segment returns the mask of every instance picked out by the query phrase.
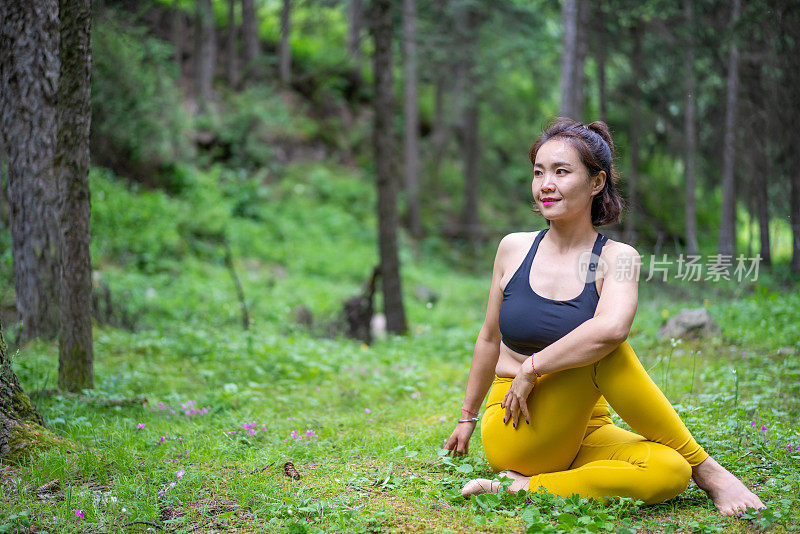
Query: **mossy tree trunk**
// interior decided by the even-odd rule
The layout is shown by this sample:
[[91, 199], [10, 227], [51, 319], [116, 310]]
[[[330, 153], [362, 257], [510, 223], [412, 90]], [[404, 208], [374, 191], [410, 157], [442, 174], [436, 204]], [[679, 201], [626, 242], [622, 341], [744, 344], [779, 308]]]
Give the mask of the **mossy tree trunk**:
[[12, 368], [10, 359], [7, 354], [7, 349], [0, 323], [0, 458], [15, 458], [32, 446], [50, 440], [50, 434], [45, 428], [45, 423], [21, 387], [19, 381]]

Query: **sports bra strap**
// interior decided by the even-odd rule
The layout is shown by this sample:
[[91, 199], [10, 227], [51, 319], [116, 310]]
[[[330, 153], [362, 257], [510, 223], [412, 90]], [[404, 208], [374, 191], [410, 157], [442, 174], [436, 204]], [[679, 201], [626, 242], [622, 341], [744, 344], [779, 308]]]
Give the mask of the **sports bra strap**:
[[589, 265], [587, 271], [586, 284], [594, 284], [596, 277], [596, 273], [599, 259], [603, 246], [608, 239], [608, 237], [600, 233], [599, 232], [593, 247]]

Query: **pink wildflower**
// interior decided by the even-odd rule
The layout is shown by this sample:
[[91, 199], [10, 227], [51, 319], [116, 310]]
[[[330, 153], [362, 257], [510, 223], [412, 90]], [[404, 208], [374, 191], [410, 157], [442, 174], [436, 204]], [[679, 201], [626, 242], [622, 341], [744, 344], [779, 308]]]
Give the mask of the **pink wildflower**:
[[763, 426], [762, 425], [761, 430], [766, 432], [768, 429], [768, 427], [767, 426]]
[[293, 439], [297, 439], [298, 437], [299, 431], [297, 430], [292, 431], [292, 432], [290, 437]]
[[180, 479], [181, 477], [182, 479], [186, 471], [182, 470], [178, 470], [177, 472], [176, 470], [176, 477]]
[[141, 430], [145, 428], [145, 424], [143, 423], [139, 423], [136, 426], [136, 428], [137, 430]]
[[370, 414], [371, 412], [372, 411], [368, 408], [365, 408], [365, 409], [364, 413], [366, 414]]
[[756, 425], [756, 420], [755, 422], [754, 420], [750, 422], [751, 426], [755, 427]]
[[85, 518], [83, 511], [79, 509], [75, 509], [74, 514], [82, 519], [86, 519]]
[[316, 437], [316, 433], [312, 430], [307, 430], [305, 434], [305, 436], [309, 438], [313, 438]]
[[164, 436], [160, 436], [159, 441], [158, 439], [158, 443], [164, 443], [166, 441], [166, 437]]
[[254, 429], [250, 429], [249, 432], [250, 435], [255, 435], [257, 431]]

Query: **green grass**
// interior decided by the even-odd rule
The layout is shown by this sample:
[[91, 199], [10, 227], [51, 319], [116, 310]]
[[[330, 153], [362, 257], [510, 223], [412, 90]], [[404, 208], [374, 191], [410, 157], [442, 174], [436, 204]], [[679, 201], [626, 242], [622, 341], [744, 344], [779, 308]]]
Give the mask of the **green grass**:
[[[226, 179], [223, 173], [198, 174], [190, 191], [178, 197], [132, 191], [105, 174], [94, 172], [94, 264], [116, 301], [136, 322], [132, 332], [99, 325], [94, 329], [96, 388], [80, 396], [46, 395], [33, 398], [53, 431], [67, 440], [66, 445], [32, 454], [18, 464], [0, 464], [4, 498], [0, 502], [0, 532], [28, 532], [28, 523], [48, 532], [142, 532], [149, 528], [181, 532], [603, 532], [749, 532], [769, 527], [778, 532], [799, 529], [800, 459], [800, 362], [798, 336], [800, 294], [761, 284], [748, 289], [708, 283], [693, 287], [641, 283], [641, 301], [630, 342], [655, 381], [662, 387], [702, 446], [758, 492], [771, 510], [750, 521], [722, 518], [696, 486], [666, 504], [644, 507], [623, 499], [605, 506], [583, 499], [502, 494], [463, 501], [458, 492], [468, 478], [491, 475], [475, 430], [468, 459], [450, 460], [439, 455], [461, 406], [474, 341], [483, 318], [492, 252], [481, 253], [479, 274], [454, 267], [458, 253], [434, 243], [401, 250], [410, 335], [379, 340], [369, 347], [354, 341], [321, 335], [340, 312], [342, 300], [357, 292], [376, 261], [371, 195], [360, 190], [349, 172], [334, 165], [288, 168], [292, 188], [276, 182], [263, 191]], [[707, 341], [674, 343], [655, 336], [663, 318], [683, 308], [705, 305], [720, 324], [724, 335]], [[57, 346], [36, 342], [15, 354], [14, 366], [26, 391], [47, 390], [56, 384]], [[231, 243], [254, 323], [250, 332], [242, 332], [233, 285], [215, 238], [222, 232]], [[315, 317], [311, 330], [293, 323], [293, 307], [306, 305]], [[440, 297], [432, 308], [415, 296], [418, 286], [434, 288]], [[38, 497], [33, 490], [54, 479], [61, 481], [56, 492]], [[293, 461], [302, 478], [295, 482], [282, 474], [285, 461]], [[123, 402], [144, 397], [146, 405]]]

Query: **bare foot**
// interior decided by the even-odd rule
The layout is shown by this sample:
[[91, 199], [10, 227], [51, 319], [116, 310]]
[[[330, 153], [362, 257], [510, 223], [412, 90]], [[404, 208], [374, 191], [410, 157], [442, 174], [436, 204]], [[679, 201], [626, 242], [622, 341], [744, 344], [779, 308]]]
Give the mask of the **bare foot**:
[[734, 517], [743, 514], [747, 507], [758, 509], [766, 508], [761, 500], [731, 473], [709, 456], [704, 462], [692, 468], [692, 476], [698, 486], [708, 494], [721, 514]]
[[[497, 493], [502, 486], [501, 482], [488, 479], [473, 479], [466, 484], [462, 490], [462, 497], [469, 498], [470, 496], [485, 493]], [[516, 493], [522, 489], [527, 489], [531, 477], [525, 477], [519, 473], [512, 471], [503, 471], [497, 476], [513, 479], [509, 490]]]

